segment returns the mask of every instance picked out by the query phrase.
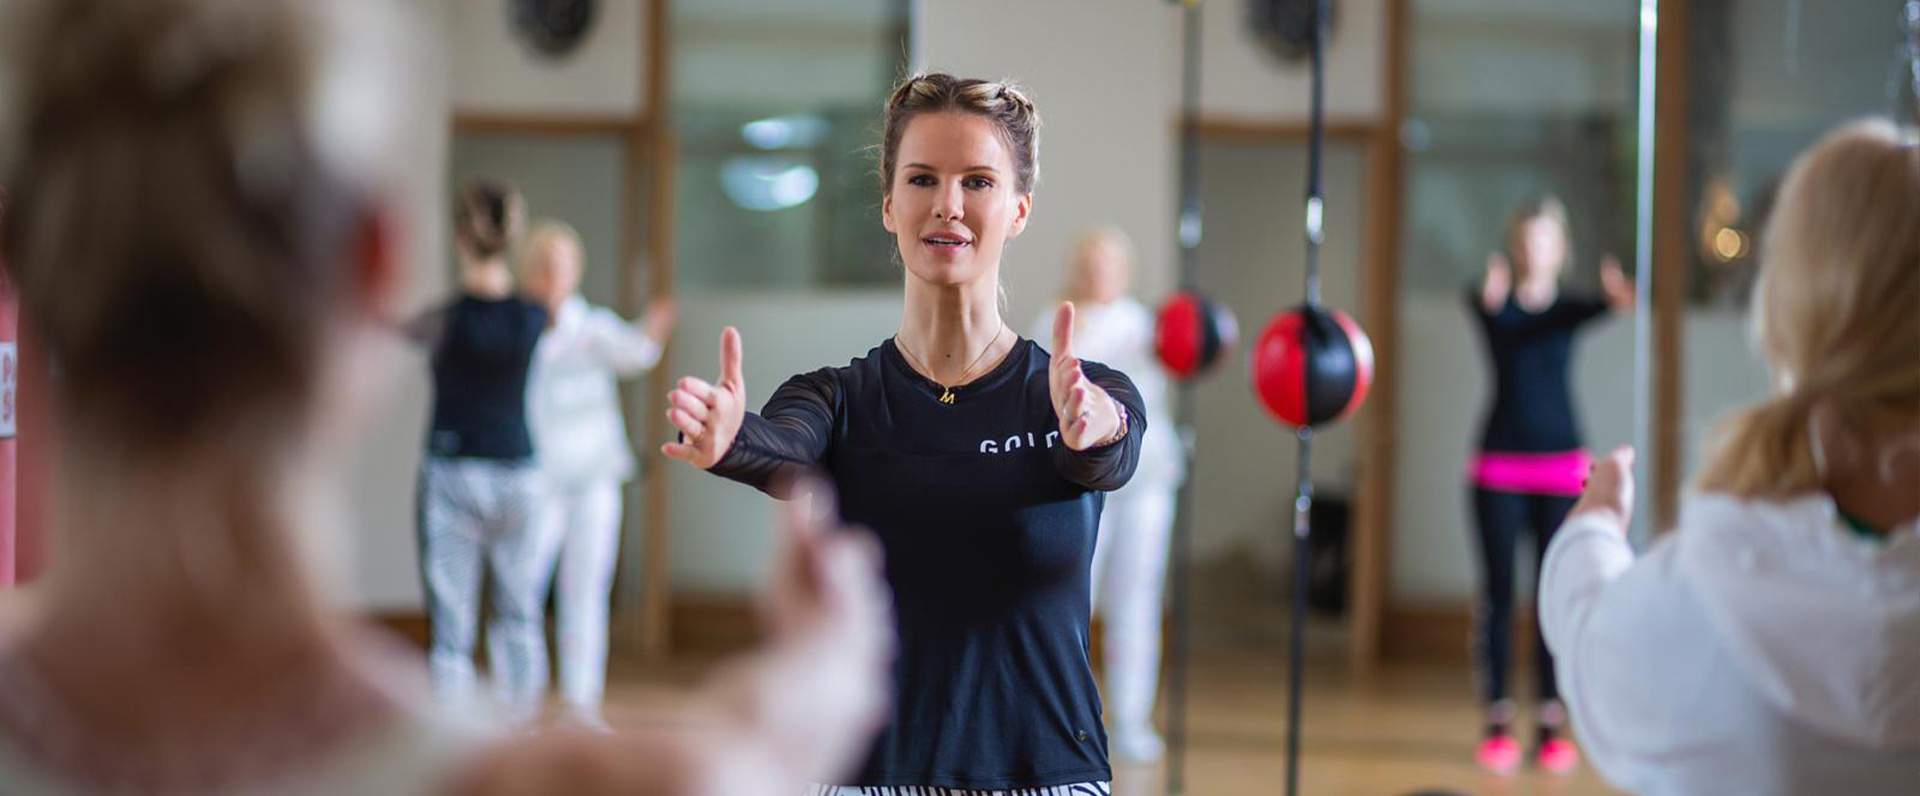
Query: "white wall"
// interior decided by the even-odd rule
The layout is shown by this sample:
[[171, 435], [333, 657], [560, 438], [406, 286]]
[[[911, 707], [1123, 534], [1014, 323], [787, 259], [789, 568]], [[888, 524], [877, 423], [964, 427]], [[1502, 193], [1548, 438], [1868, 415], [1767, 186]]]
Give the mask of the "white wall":
[[[1310, 103], [1310, 70], [1306, 60], [1285, 64], [1258, 43], [1246, 26], [1247, 3], [1233, 0], [1211, 0], [1202, 3], [1202, 110], [1207, 117], [1256, 122], [1300, 122], [1308, 118]], [[1384, 113], [1384, 79], [1386, 44], [1386, 12], [1384, 0], [1341, 0], [1335, 13], [1335, 23], [1329, 34], [1325, 102], [1328, 117], [1338, 121], [1370, 121]], [[1170, 29], [1165, 35], [1169, 42], [1177, 41], [1177, 33]]]
[[[370, 610], [412, 610], [421, 604], [412, 500], [425, 426], [429, 387], [424, 356], [396, 338], [384, 342], [368, 369], [386, 380], [381, 408], [361, 430], [355, 457], [344, 484], [348, 513], [340, 519], [348, 539], [336, 549], [339, 561], [331, 564], [347, 605]], [[418, 308], [444, 295], [447, 289], [444, 175], [448, 149], [448, 131], [445, 121], [451, 90], [447, 78], [450, 54], [444, 34], [453, 0], [435, 0], [414, 6], [421, 40], [415, 58], [422, 68], [417, 75], [415, 121], [405, 125], [407, 159], [412, 171], [404, 177], [403, 203], [392, 209], [400, 214], [407, 266], [400, 307]]]
[[[674, 372], [712, 380], [718, 373], [718, 338], [723, 327], [734, 324], [742, 334], [748, 406], [757, 410], [789, 376], [823, 367], [841, 366], [880, 343], [898, 327], [902, 300], [897, 290], [796, 294], [786, 293], [692, 293], [679, 296], [684, 318], [670, 349]], [[774, 550], [771, 533], [776, 526], [776, 502], [754, 489], [649, 453], [655, 465], [664, 468], [668, 485], [671, 571], [676, 591], [738, 593], [754, 590], [762, 580]]]
[[561, 59], [544, 56], [521, 44], [510, 30], [510, 4], [493, 0], [436, 0], [451, 6], [446, 32], [452, 45], [453, 103], [458, 110], [497, 113], [556, 113], [590, 115], [633, 115], [644, 111], [642, 68], [646, 62], [648, 37], [642, 0], [604, 0], [598, 4], [599, 17], [578, 49]]
[[1170, 285], [1176, 177], [1175, 142], [1177, 7], [1165, 2], [1116, 3], [1103, 0], [1051, 0], [1043, 4], [1017, 0], [947, 0], [923, 4], [924, 67], [968, 77], [1010, 78], [1029, 91], [1042, 116], [1040, 172], [1031, 222], [1024, 234], [1007, 248], [1001, 277], [1011, 300], [1010, 322], [1019, 330], [1056, 299], [1071, 241], [1089, 224], [1113, 224], [1130, 234], [1141, 257], [1135, 291], [1157, 297]]

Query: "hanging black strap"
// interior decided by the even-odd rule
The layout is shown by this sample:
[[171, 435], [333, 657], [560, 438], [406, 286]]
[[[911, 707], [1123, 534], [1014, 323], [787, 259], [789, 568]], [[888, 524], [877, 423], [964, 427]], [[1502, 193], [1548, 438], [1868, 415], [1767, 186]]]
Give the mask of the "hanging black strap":
[[1199, 188], [1199, 98], [1201, 74], [1200, 54], [1202, 10], [1200, 0], [1182, 0], [1183, 14], [1180, 151], [1180, 208], [1177, 220], [1177, 233], [1180, 250], [1180, 266], [1179, 285], [1182, 290], [1198, 291], [1198, 271], [1197, 252], [1202, 236], [1202, 212]]
[[[1168, 756], [1166, 793], [1170, 796], [1185, 796], [1185, 756], [1188, 742], [1187, 703], [1188, 660], [1191, 643], [1190, 600], [1191, 530], [1193, 487], [1195, 399], [1193, 378], [1180, 380], [1176, 404], [1177, 426], [1187, 476], [1178, 487], [1171, 553], [1169, 586], [1173, 624], [1167, 664], [1168, 686]], [[1202, 16], [1201, 0], [1182, 0], [1183, 36], [1181, 55], [1181, 122], [1179, 135], [1180, 205], [1176, 228], [1179, 251], [1179, 288], [1196, 297], [1199, 292], [1198, 249], [1202, 234], [1202, 204], [1199, 188], [1199, 113], [1201, 28]]]
[[[1296, 496], [1294, 503], [1293, 529], [1294, 584], [1289, 637], [1289, 696], [1285, 794], [1298, 796], [1302, 720], [1304, 647], [1308, 583], [1311, 571], [1309, 558], [1311, 529], [1310, 518], [1313, 490], [1311, 479], [1312, 427], [1303, 425], [1297, 431]], [[1324, 133], [1324, 54], [1327, 24], [1330, 14], [1330, 0], [1316, 0], [1311, 48], [1311, 99], [1306, 218], [1305, 303], [1316, 310], [1321, 304], [1319, 254], [1323, 236], [1324, 206], [1322, 184], [1322, 156]]]

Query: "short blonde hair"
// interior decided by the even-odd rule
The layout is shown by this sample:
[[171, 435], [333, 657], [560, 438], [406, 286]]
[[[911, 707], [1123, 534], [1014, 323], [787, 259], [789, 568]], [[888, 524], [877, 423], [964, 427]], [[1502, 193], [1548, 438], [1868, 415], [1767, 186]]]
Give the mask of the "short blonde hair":
[[1135, 250], [1131, 238], [1121, 228], [1108, 224], [1099, 224], [1084, 229], [1076, 239], [1073, 252], [1077, 258], [1096, 245], [1106, 245], [1116, 249], [1131, 266], [1135, 260]]
[[1753, 498], [1784, 498], [1822, 488], [1821, 444], [1815, 440], [1815, 414], [1843, 420], [1851, 431], [1880, 435], [1901, 430], [1920, 432], [1920, 150], [1915, 147], [1915, 130], [1877, 119], [1852, 123], [1833, 130], [1795, 161], [1783, 184], [1761, 247], [1762, 271], [1753, 298], [1753, 341], [1774, 372], [1779, 393], [1731, 417], [1718, 431], [1715, 448], [1697, 487]]
[[541, 219], [533, 224], [529, 230], [519, 258], [523, 275], [531, 273], [532, 269], [538, 264], [541, 253], [548, 244], [555, 241], [564, 241], [570, 243], [579, 256], [577, 264], [581, 271], [585, 270], [585, 251], [583, 242], [576, 228], [566, 222], [555, 219]]
[[[1553, 193], [1540, 193], [1523, 199], [1509, 213], [1501, 245], [1509, 249], [1509, 257], [1515, 258], [1514, 267], [1528, 269], [1534, 267], [1533, 263], [1518, 260], [1520, 252], [1510, 250], [1522, 227], [1536, 219], [1546, 219], [1556, 224], [1560, 230], [1565, 247], [1563, 260], [1562, 277], [1569, 270], [1563, 266], [1572, 264], [1572, 239], [1569, 215], [1564, 203]], [[1522, 278], [1527, 274], [1523, 271], [1515, 273], [1516, 278]]]
[[1131, 281], [1136, 264], [1135, 248], [1130, 237], [1118, 227], [1108, 224], [1099, 224], [1083, 229], [1074, 242], [1063, 292], [1064, 298], [1077, 298], [1071, 295], [1076, 283], [1081, 279], [1088, 252], [1097, 246], [1106, 246], [1116, 251], [1126, 266], [1127, 278]]

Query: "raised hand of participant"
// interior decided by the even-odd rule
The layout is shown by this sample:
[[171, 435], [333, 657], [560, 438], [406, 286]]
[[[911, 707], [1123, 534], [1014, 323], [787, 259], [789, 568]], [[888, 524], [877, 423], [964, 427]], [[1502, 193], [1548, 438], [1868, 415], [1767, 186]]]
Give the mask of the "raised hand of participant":
[[641, 330], [650, 339], [658, 343], [664, 343], [677, 322], [678, 311], [676, 301], [670, 297], [661, 297], [655, 299], [648, 304], [641, 323]]
[[1603, 293], [1609, 305], [1616, 310], [1622, 310], [1632, 307], [1636, 302], [1635, 283], [1626, 276], [1617, 257], [1609, 254], [1602, 257], [1600, 271]]
[[1072, 354], [1072, 343], [1075, 309], [1071, 302], [1063, 302], [1057, 311], [1053, 331], [1053, 345], [1050, 366], [1050, 396], [1059, 424], [1062, 441], [1071, 449], [1078, 451], [1117, 441], [1127, 431], [1118, 405], [1107, 392], [1085, 376], [1079, 359]]
[[742, 370], [742, 342], [738, 330], [730, 326], [723, 331], [720, 341], [720, 375], [717, 382], [712, 383], [693, 377], [682, 377], [667, 395], [667, 418], [680, 433], [680, 440], [662, 445], [661, 452], [669, 457], [686, 461], [702, 469], [710, 469], [724, 457], [730, 448], [743, 422], [745, 410], [745, 388]]
[[1505, 305], [1510, 294], [1512, 286], [1512, 268], [1504, 253], [1496, 251], [1488, 256], [1480, 296], [1482, 307], [1489, 313], [1498, 313]]
[[1631, 446], [1621, 445], [1593, 464], [1582, 495], [1569, 512], [1569, 517], [1585, 513], [1595, 513], [1605, 516], [1624, 531], [1632, 515], [1635, 497], [1634, 493], [1633, 470], [1635, 451]]
[[741, 707], [777, 746], [778, 755], [818, 781], [832, 781], [860, 761], [885, 717], [894, 647], [891, 601], [884, 583], [879, 542], [867, 532], [839, 527], [830, 485], [810, 476], [791, 486], [783, 506], [784, 530], [771, 588], [763, 595], [761, 611], [771, 647], [736, 695], [748, 699]]

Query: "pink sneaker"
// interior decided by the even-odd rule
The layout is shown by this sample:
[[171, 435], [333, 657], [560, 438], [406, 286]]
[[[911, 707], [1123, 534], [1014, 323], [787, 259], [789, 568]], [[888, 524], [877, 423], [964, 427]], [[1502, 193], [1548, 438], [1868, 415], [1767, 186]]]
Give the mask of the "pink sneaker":
[[1580, 754], [1576, 746], [1570, 741], [1560, 738], [1553, 738], [1542, 743], [1537, 752], [1538, 763], [1543, 770], [1556, 775], [1570, 775], [1577, 767], [1580, 761]]
[[1510, 737], [1497, 735], [1489, 737], [1482, 741], [1476, 749], [1474, 757], [1476, 764], [1486, 771], [1498, 775], [1510, 775], [1518, 769], [1521, 761], [1521, 750], [1519, 744]]

